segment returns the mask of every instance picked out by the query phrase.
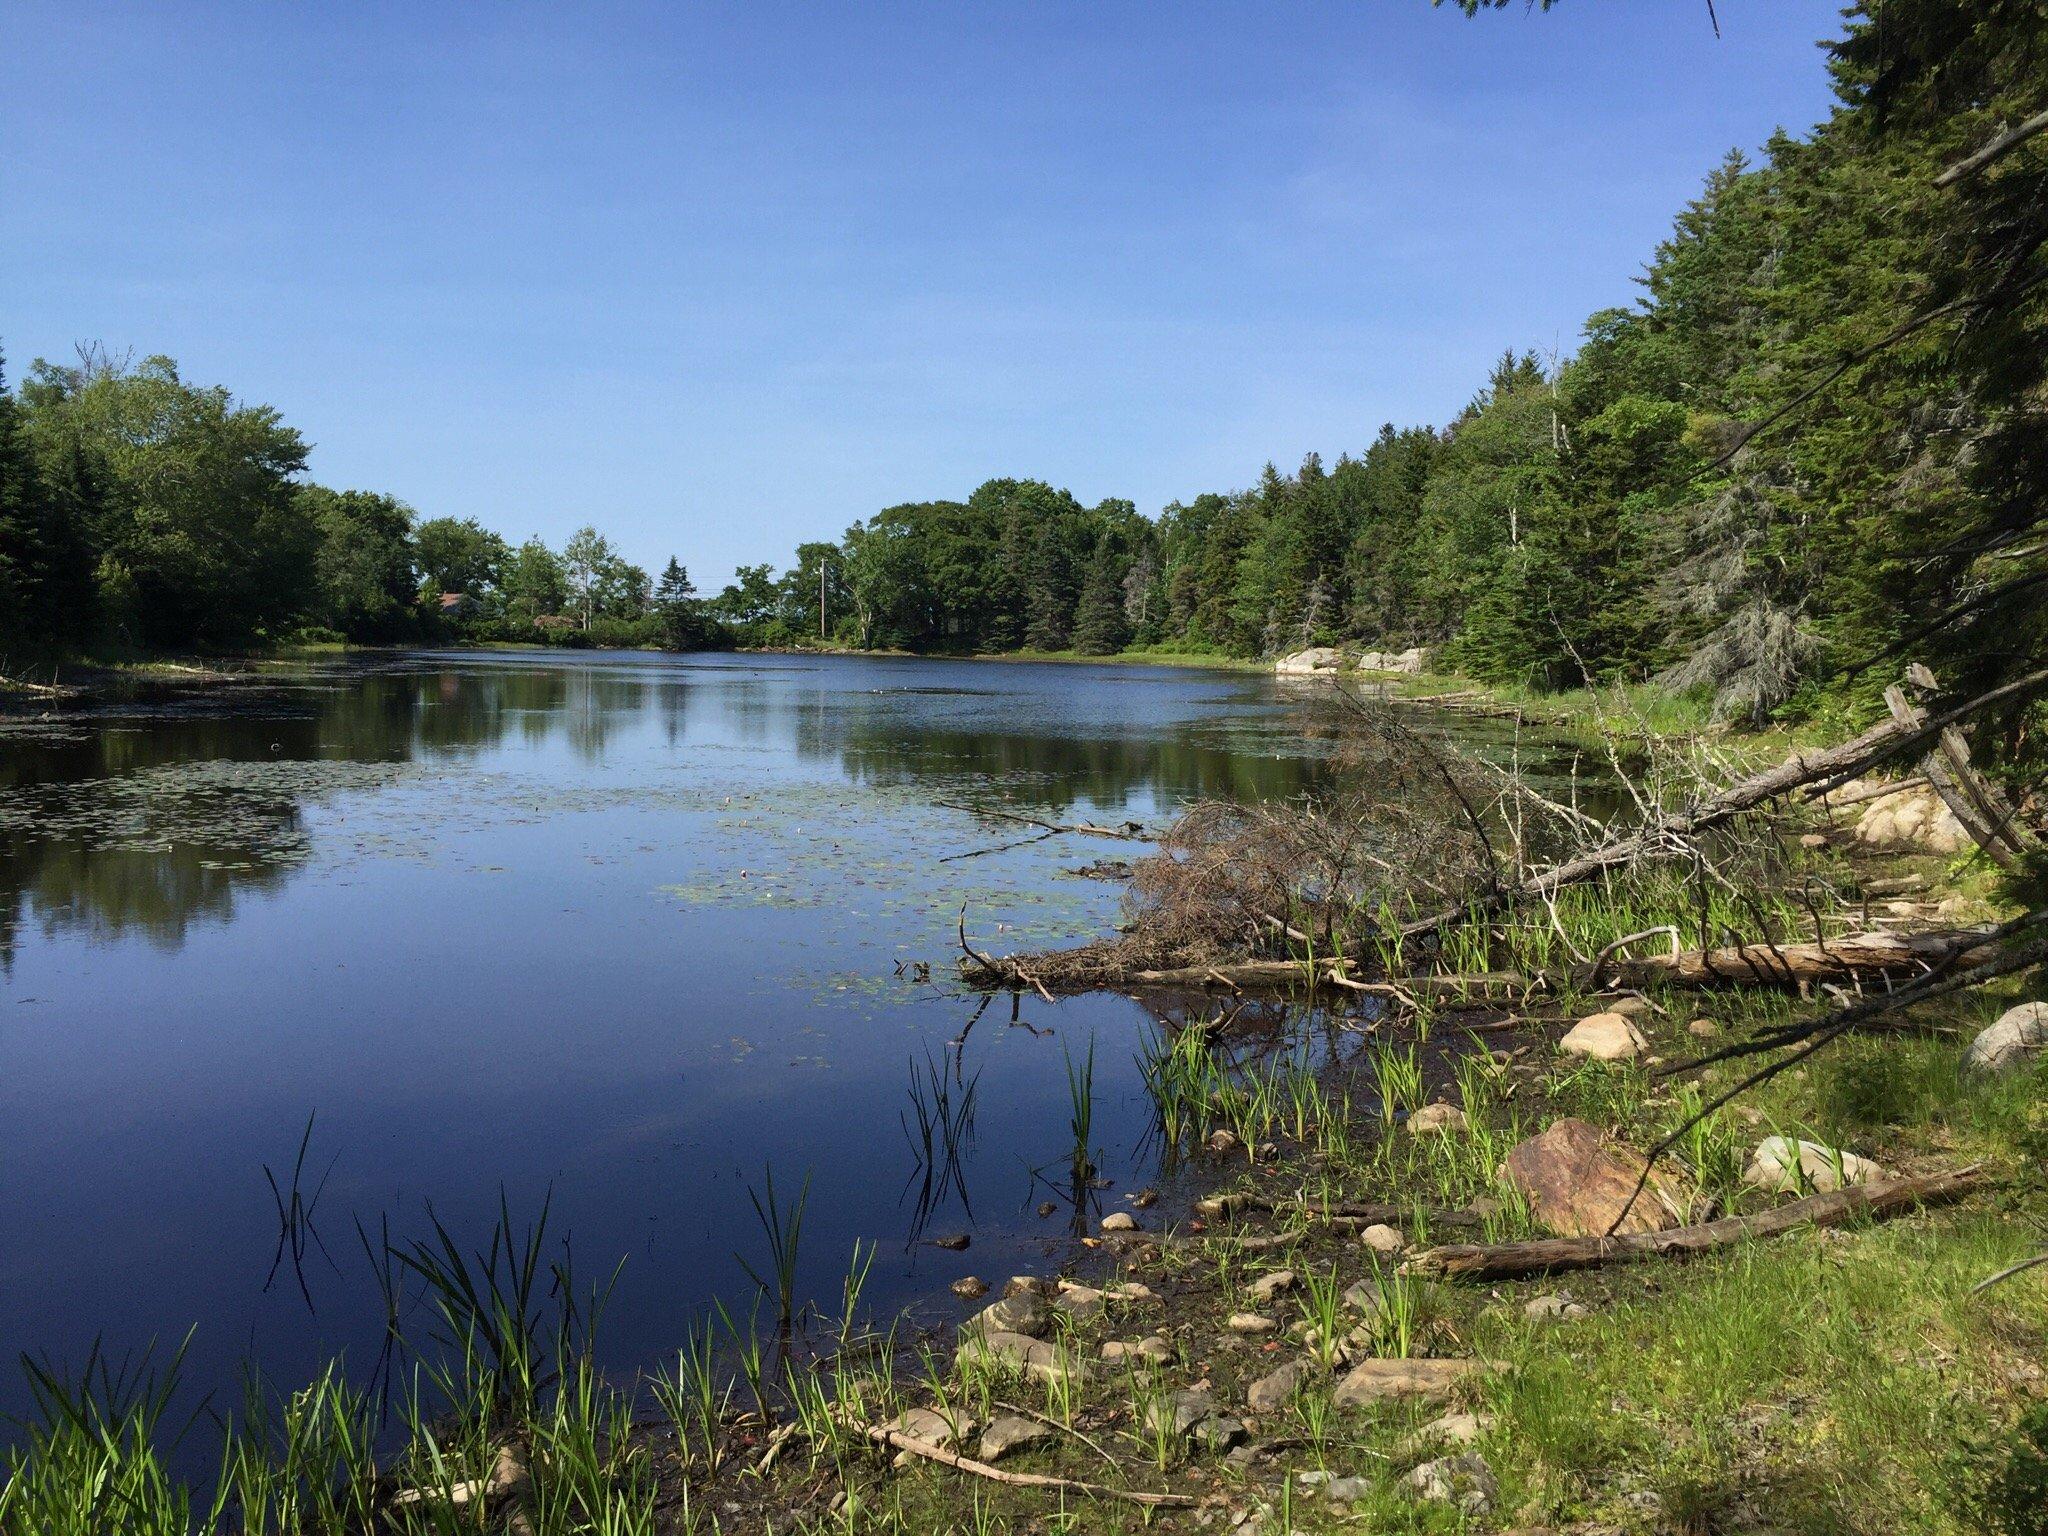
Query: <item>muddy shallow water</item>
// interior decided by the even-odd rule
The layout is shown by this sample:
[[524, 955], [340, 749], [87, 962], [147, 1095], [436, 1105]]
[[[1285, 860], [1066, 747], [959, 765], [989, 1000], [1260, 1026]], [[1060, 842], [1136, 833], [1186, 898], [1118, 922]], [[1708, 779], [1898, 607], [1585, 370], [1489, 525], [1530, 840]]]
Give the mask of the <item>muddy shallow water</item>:
[[[77, 1363], [98, 1337], [116, 1354], [193, 1335], [184, 1375], [195, 1388], [229, 1390], [252, 1354], [275, 1382], [296, 1382], [328, 1353], [374, 1358], [382, 1319], [357, 1230], [424, 1233], [430, 1211], [458, 1235], [482, 1235], [503, 1199], [520, 1216], [552, 1199], [549, 1229], [593, 1276], [625, 1258], [603, 1325], [601, 1356], [624, 1370], [667, 1355], [713, 1296], [744, 1304], [765, 1254], [748, 1189], [811, 1182], [798, 1289], [831, 1299], [857, 1238], [879, 1244], [868, 1296], [880, 1308], [940, 1296], [959, 1274], [1001, 1277], [1043, 1262], [1068, 1220], [1036, 1214], [1070, 1145], [1067, 1064], [1095, 1044], [1095, 1138], [1109, 1206], [1159, 1174], [1134, 1056], [1152, 1013], [1123, 997], [997, 1003], [957, 1043], [977, 1005], [949, 982], [962, 905], [977, 946], [1005, 951], [1093, 937], [1115, 920], [1120, 887], [1069, 872], [1125, 846], [1070, 836], [943, 863], [1024, 833], [937, 804], [970, 799], [1065, 820], [1155, 823], [1195, 796], [1288, 796], [1327, 772], [1330, 730], [1270, 677], [1154, 667], [557, 652], [412, 654], [289, 667], [218, 695], [130, 701], [48, 722], [0, 720], [0, 1350]], [[925, 1179], [910, 1086], [934, 1064], [975, 1102], [957, 1178]], [[275, 1270], [281, 1226], [266, 1167], [286, 1191], [310, 1119], [300, 1196], [318, 1203]], [[22, 1378], [0, 1371], [0, 1414], [26, 1406]], [[971, 1233], [962, 1253], [920, 1239]]]

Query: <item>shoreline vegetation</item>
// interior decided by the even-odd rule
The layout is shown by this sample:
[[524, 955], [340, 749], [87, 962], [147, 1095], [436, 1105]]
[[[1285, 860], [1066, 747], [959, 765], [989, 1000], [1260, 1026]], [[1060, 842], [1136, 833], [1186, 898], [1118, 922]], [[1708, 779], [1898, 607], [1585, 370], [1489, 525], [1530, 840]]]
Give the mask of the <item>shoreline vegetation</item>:
[[[607, 1380], [591, 1361], [602, 1291], [547, 1263], [547, 1219], [502, 1214], [495, 1232], [385, 1241], [390, 1356], [367, 1384], [332, 1365], [309, 1385], [256, 1384], [246, 1405], [218, 1404], [219, 1478], [181, 1481], [164, 1458], [183, 1404], [174, 1371], [35, 1368], [41, 1410], [0, 1481], [0, 1531], [534, 1532], [1495, 1530], [2026, 1531], [2048, 1422], [2041, 1409], [2048, 1295], [2027, 1263], [2042, 1251], [2048, 1026], [1991, 1051], [1978, 1044], [2043, 955], [2043, 914], [2017, 909], [1981, 850], [1865, 837], [1878, 786], [1840, 774], [1911, 773], [1953, 707], [1796, 758], [1758, 793], [1758, 763], [1716, 739], [1642, 740], [1625, 812], [1610, 825], [1515, 776], [1418, 739], [1397, 712], [1317, 684], [1302, 705], [1341, 724], [1370, 806], [1194, 807], [1130, 873], [1135, 928], [1190, 912], [1168, 877], [1235, 815], [1338, 817], [1305, 844], [1379, 874], [1350, 887], [1310, 859], [1272, 868], [1271, 850], [1305, 842], [1282, 818], [1256, 826], [1278, 921], [1255, 920], [1300, 982], [1336, 955], [1377, 947], [1324, 1002], [1326, 1026], [1365, 1042], [1355, 1066], [1320, 1068], [1223, 967], [1138, 991], [1161, 1004], [1140, 1056], [1171, 1193], [1096, 1188], [1090, 1159], [1094, 1053], [1071, 1057], [1075, 1243], [1052, 1272], [958, 1283], [958, 1328], [866, 1314], [858, 1248], [836, 1304], [810, 1309], [790, 1286], [803, 1240], [804, 1189], [762, 1185], [755, 1302], [679, 1327], [677, 1359], [631, 1383]], [[967, 979], [998, 990], [1043, 989], [1044, 975], [977, 959], [963, 913]], [[1619, 838], [1637, 846], [1583, 883], [1541, 880]], [[1224, 904], [1208, 889], [1193, 909], [1213, 925]], [[926, 1144], [941, 1163], [949, 1140], [940, 1114]], [[1449, 807], [1487, 795], [1480, 826]]]

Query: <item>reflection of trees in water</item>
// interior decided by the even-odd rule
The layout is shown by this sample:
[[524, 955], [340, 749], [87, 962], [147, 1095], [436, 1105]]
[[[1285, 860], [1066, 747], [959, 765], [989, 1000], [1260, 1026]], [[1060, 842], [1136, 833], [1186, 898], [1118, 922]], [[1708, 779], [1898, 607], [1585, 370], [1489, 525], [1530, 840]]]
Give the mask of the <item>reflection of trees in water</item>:
[[24, 922], [115, 938], [136, 932], [165, 947], [179, 947], [193, 923], [230, 918], [238, 892], [275, 888], [310, 852], [302, 827], [305, 807], [339, 793], [390, 782], [390, 769], [421, 759], [473, 754], [501, 742], [514, 728], [531, 744], [559, 735], [585, 761], [600, 758], [618, 721], [654, 703], [671, 717], [671, 741], [679, 737], [683, 686], [574, 670], [508, 668], [501, 670], [370, 671], [320, 679], [315, 687], [233, 697], [209, 713], [113, 714], [10, 737], [0, 759], [0, 966], [10, 965]]

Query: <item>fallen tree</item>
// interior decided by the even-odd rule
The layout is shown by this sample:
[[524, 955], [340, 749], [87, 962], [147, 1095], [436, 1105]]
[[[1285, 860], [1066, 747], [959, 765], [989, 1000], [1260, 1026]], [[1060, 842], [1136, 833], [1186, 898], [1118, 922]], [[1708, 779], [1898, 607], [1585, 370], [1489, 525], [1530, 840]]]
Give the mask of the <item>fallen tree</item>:
[[1857, 1217], [1876, 1218], [1960, 1199], [1981, 1184], [1981, 1170], [1972, 1167], [1922, 1176], [1874, 1181], [1800, 1199], [1767, 1211], [1672, 1229], [1591, 1237], [1537, 1239], [1497, 1244], [1453, 1244], [1436, 1246], [1414, 1255], [1400, 1265], [1401, 1272], [1422, 1276], [1479, 1280], [1506, 1279], [1662, 1257], [1686, 1257], [1746, 1240], [1776, 1236], [1807, 1227], [1835, 1226]]

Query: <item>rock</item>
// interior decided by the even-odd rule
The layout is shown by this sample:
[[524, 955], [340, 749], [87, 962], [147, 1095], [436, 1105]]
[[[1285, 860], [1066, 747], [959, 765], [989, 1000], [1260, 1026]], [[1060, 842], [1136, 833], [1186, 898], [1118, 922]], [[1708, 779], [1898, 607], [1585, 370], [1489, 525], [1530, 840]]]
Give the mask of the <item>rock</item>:
[[1715, 1021], [1702, 1017], [1689, 1021], [1687, 1026], [1688, 1033], [1694, 1037], [1705, 1039], [1715, 1037], [1719, 1032], [1719, 1026]]
[[1477, 1453], [1466, 1452], [1455, 1456], [1423, 1463], [1412, 1470], [1403, 1481], [1418, 1497], [1427, 1501], [1448, 1503], [1470, 1517], [1488, 1512], [1498, 1495], [1498, 1488], [1489, 1466]]
[[1135, 1193], [1130, 1198], [1133, 1205], [1140, 1209], [1147, 1209], [1156, 1204], [1160, 1193], [1154, 1188], [1149, 1187]]
[[979, 1444], [979, 1460], [992, 1463], [1037, 1444], [1054, 1438], [1054, 1431], [1044, 1424], [1016, 1415], [1004, 1415], [993, 1420], [983, 1432]]
[[1246, 1405], [1255, 1413], [1271, 1413], [1282, 1409], [1297, 1393], [1309, 1374], [1307, 1365], [1299, 1361], [1290, 1361], [1252, 1383], [1247, 1390]]
[[1412, 647], [1402, 652], [1368, 651], [1361, 656], [1357, 664], [1357, 670], [1364, 672], [1390, 673], [1410, 675], [1421, 674], [1425, 669], [1428, 655], [1421, 647]]
[[1325, 674], [1333, 674], [1341, 670], [1344, 657], [1339, 649], [1328, 647], [1314, 647], [1280, 657], [1274, 664], [1276, 674], [1295, 676]]
[[962, 1442], [975, 1431], [976, 1421], [965, 1415], [948, 1416], [934, 1409], [920, 1407], [907, 1410], [892, 1421], [892, 1427], [908, 1436], [949, 1449]]
[[963, 1233], [944, 1236], [931, 1240], [933, 1246], [950, 1251], [963, 1251], [969, 1247], [971, 1242], [971, 1236]]
[[1048, 1217], [1056, 1213], [1059, 1208], [1057, 1202], [1048, 1200], [1040, 1203], [1037, 1208], [1037, 1213], [1041, 1218]]
[[1405, 1250], [1406, 1242], [1401, 1232], [1389, 1224], [1377, 1223], [1366, 1228], [1361, 1235], [1361, 1244], [1376, 1254], [1391, 1256], [1398, 1255]]
[[1006, 1295], [979, 1312], [960, 1325], [961, 1335], [1008, 1333], [1035, 1337], [1044, 1334], [1050, 1323], [1050, 1317], [1043, 1298], [1031, 1290]]
[[967, 1300], [979, 1299], [987, 1294], [990, 1288], [987, 1283], [971, 1275], [954, 1280], [950, 1288], [955, 1295]]
[[1106, 1233], [1139, 1231], [1139, 1224], [1134, 1216], [1127, 1212], [1111, 1212], [1102, 1219], [1099, 1230]]
[[1239, 1148], [1242, 1144], [1237, 1136], [1226, 1129], [1218, 1129], [1211, 1132], [1204, 1143], [1212, 1153], [1226, 1154]]
[[1654, 1012], [1647, 998], [1635, 995], [1627, 995], [1612, 999], [1603, 1011], [1619, 1014], [1626, 1018], [1633, 1019], [1645, 1017]]
[[1332, 1398], [1339, 1406], [1358, 1407], [1391, 1400], [1415, 1398], [1441, 1400], [1449, 1397], [1459, 1382], [1482, 1368], [1477, 1361], [1466, 1359], [1369, 1359], [1351, 1368], [1338, 1384]]
[[1964, 1064], [1967, 1069], [1981, 1072], [2002, 1073], [2020, 1069], [2048, 1049], [2048, 1002], [2036, 1001], [2015, 1006], [1975, 1037], [1965, 1053]]
[[1432, 1103], [1417, 1110], [1409, 1116], [1405, 1124], [1410, 1133], [1418, 1136], [1438, 1134], [1448, 1131], [1464, 1129], [1467, 1123], [1466, 1116], [1460, 1108], [1446, 1103]]
[[1452, 1412], [1440, 1416], [1420, 1426], [1396, 1444], [1394, 1453], [1396, 1458], [1404, 1461], [1416, 1459], [1430, 1450], [1442, 1447], [1471, 1445], [1492, 1426], [1492, 1417], [1465, 1412]]
[[1745, 1171], [1745, 1180], [1754, 1187], [1772, 1192], [1801, 1194], [1832, 1191], [1847, 1185], [1863, 1184], [1885, 1176], [1885, 1170], [1873, 1161], [1842, 1150], [1784, 1136], [1772, 1136], [1759, 1143]]
[[[1600, 1131], [1582, 1120], [1566, 1118], [1514, 1148], [1503, 1163], [1502, 1175], [1524, 1195], [1536, 1220], [1561, 1237], [1603, 1235], [1612, 1227], [1641, 1180], [1646, 1160], [1635, 1150], [1610, 1142]], [[1654, 1231], [1683, 1224], [1683, 1208], [1673, 1181], [1661, 1170], [1655, 1170], [1620, 1226], [1622, 1232]]]
[[956, 1365], [967, 1365], [982, 1361], [991, 1361], [1005, 1365], [1035, 1379], [1046, 1380], [1063, 1376], [1075, 1381], [1085, 1380], [1088, 1373], [1083, 1363], [1065, 1355], [1051, 1343], [1019, 1334], [999, 1331], [975, 1334], [963, 1340], [956, 1356]]
[[1165, 1338], [1154, 1335], [1134, 1342], [1112, 1340], [1102, 1343], [1099, 1356], [1106, 1362], [1133, 1364], [1145, 1366], [1169, 1363], [1173, 1355], [1172, 1347]]
[[1014, 1297], [1022, 1295], [1034, 1295], [1048, 1299], [1055, 1291], [1054, 1282], [1038, 1276], [1019, 1275], [1010, 1277], [1005, 1283], [1002, 1294], [1006, 1297]]
[[1535, 1321], [1579, 1318], [1588, 1315], [1587, 1309], [1564, 1294], [1545, 1294], [1532, 1299], [1525, 1304], [1523, 1310], [1526, 1317]]
[[1277, 1324], [1273, 1319], [1254, 1313], [1237, 1313], [1229, 1316], [1225, 1325], [1231, 1332], [1243, 1335], [1265, 1334], [1276, 1330]]
[[1826, 834], [1815, 832], [1800, 835], [1799, 841], [1801, 848], [1809, 850], [1819, 850], [1827, 847], [1830, 840]]
[[1343, 1301], [1352, 1309], [1368, 1316], [1376, 1314], [1380, 1309], [1380, 1292], [1371, 1281], [1355, 1281], [1343, 1294]]
[[1269, 1303], [1277, 1296], [1294, 1288], [1298, 1282], [1294, 1270], [1282, 1269], [1264, 1275], [1247, 1286], [1247, 1293], [1258, 1302]]
[[1334, 1503], [1354, 1503], [1364, 1500], [1371, 1494], [1373, 1485], [1370, 1479], [1356, 1476], [1330, 1478], [1324, 1485], [1324, 1493]]
[[1630, 1061], [1647, 1050], [1647, 1041], [1630, 1019], [1619, 1013], [1609, 1011], [1590, 1015], [1580, 1020], [1561, 1040], [1559, 1048], [1565, 1053], [1606, 1061]]
[[1220, 1454], [1228, 1452], [1245, 1441], [1248, 1436], [1248, 1430], [1242, 1421], [1230, 1416], [1214, 1416], [1198, 1422], [1191, 1437], [1198, 1446], [1211, 1454]]
[[1216, 1415], [1216, 1406], [1212, 1394], [1205, 1388], [1192, 1388], [1173, 1393], [1170, 1398], [1153, 1400], [1146, 1411], [1147, 1430], [1154, 1434], [1169, 1430], [1173, 1436], [1187, 1438], [1200, 1424]]
[[1971, 844], [1970, 836], [1932, 786], [1922, 785], [1904, 789], [1871, 801], [1861, 814], [1854, 832], [1858, 840], [1871, 845], [1911, 844], [1939, 853], [1956, 853]]

